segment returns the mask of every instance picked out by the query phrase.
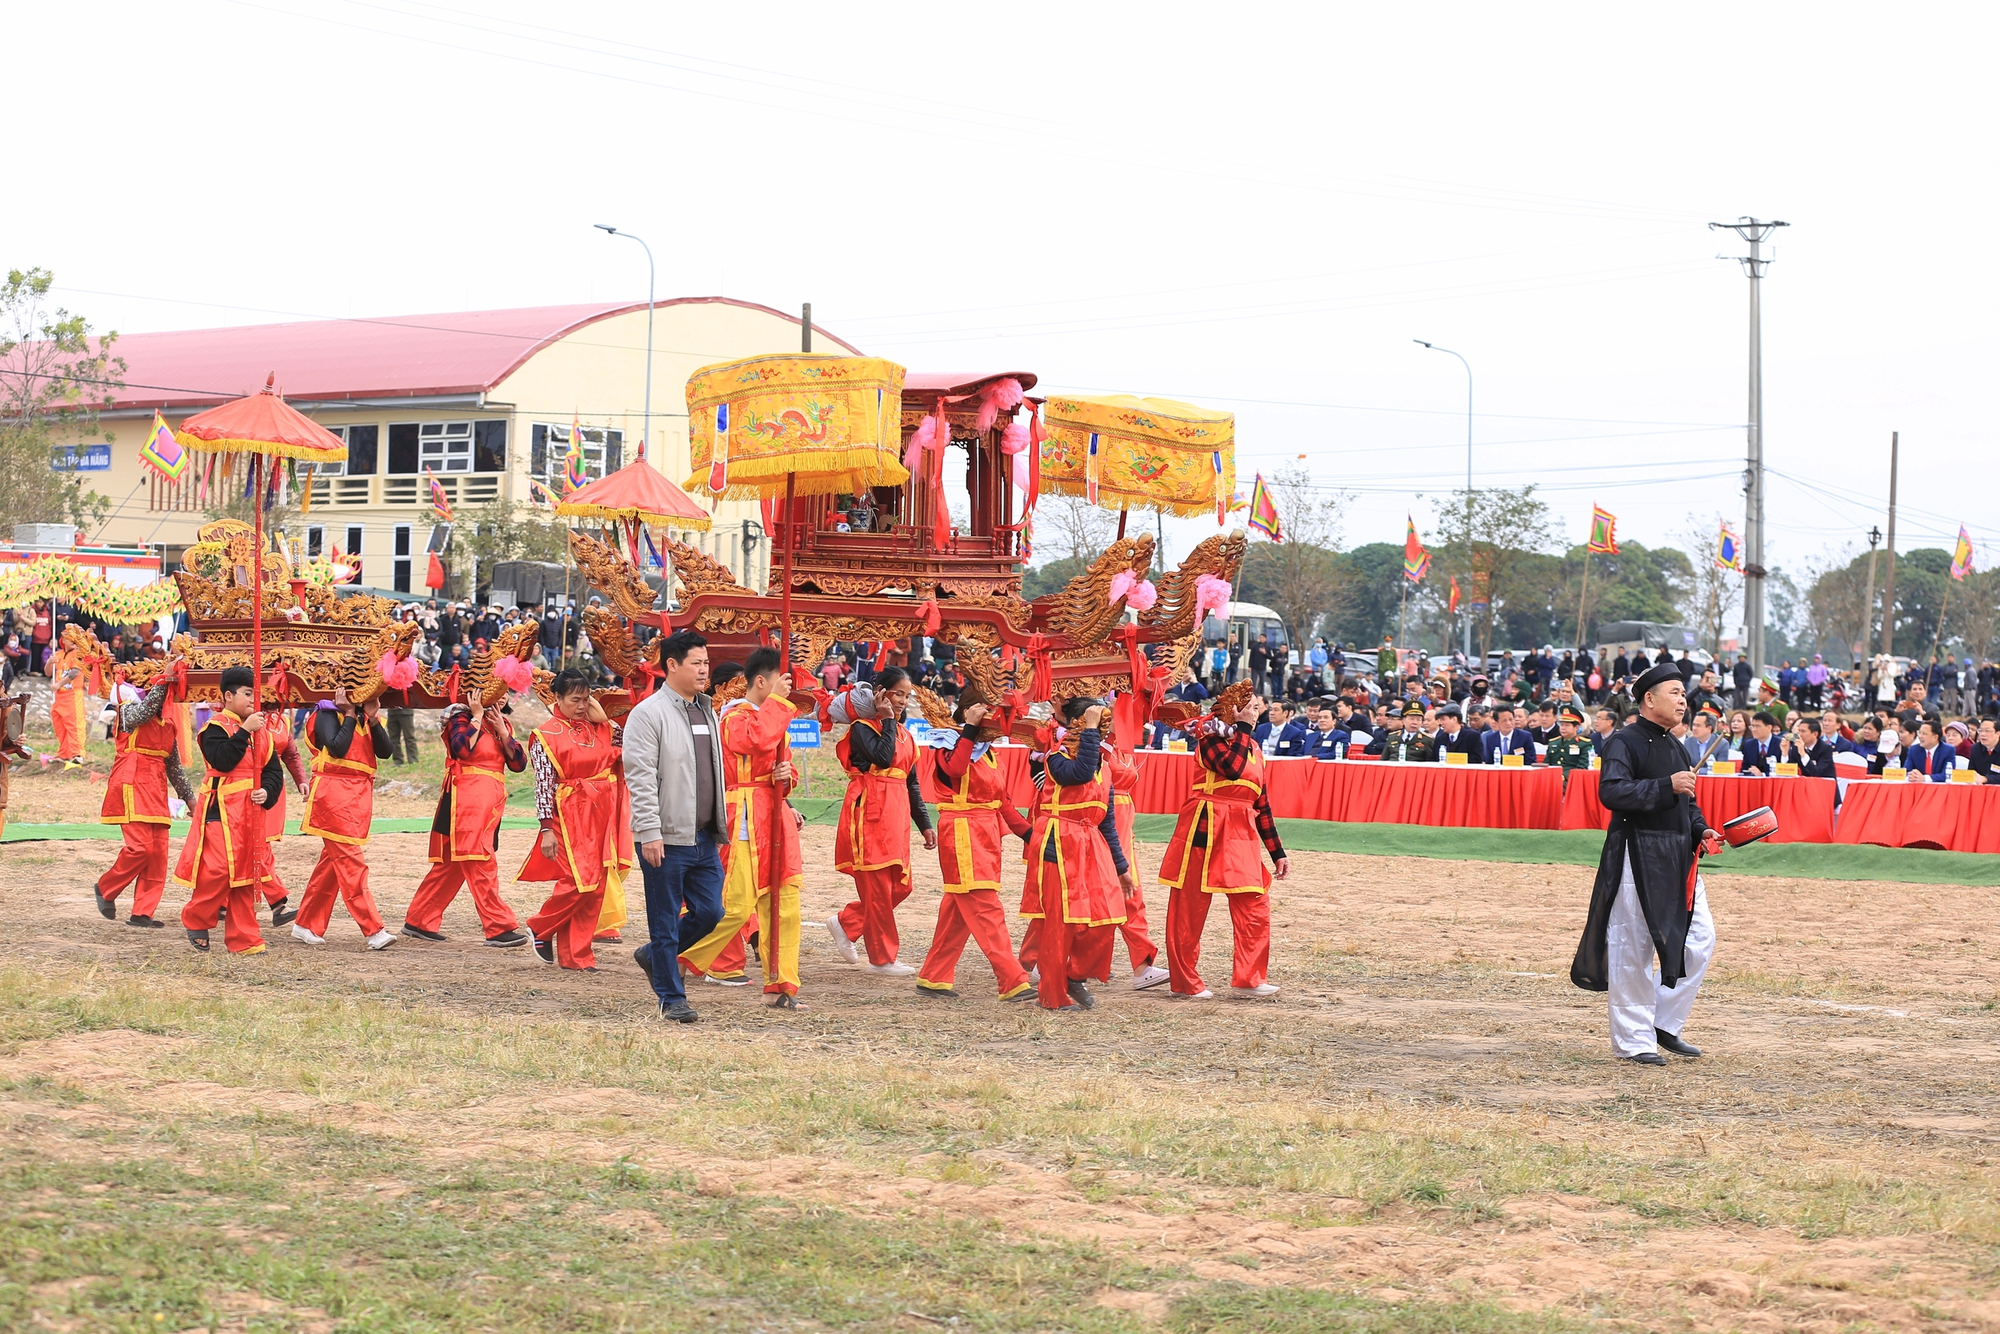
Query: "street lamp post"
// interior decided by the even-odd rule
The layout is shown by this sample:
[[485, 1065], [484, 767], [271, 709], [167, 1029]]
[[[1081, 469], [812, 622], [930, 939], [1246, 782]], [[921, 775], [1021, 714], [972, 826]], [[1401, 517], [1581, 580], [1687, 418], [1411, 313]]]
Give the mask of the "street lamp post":
[[654, 261], [649, 245], [640, 237], [607, 224], [593, 225], [611, 236], [621, 236], [639, 243], [645, 251], [648, 262], [648, 312], [645, 375], [644, 416], [641, 445], [643, 452], [650, 444], [650, 402], [653, 383], [652, 364], [655, 272]]
[[[1469, 563], [1472, 555], [1472, 512], [1473, 498], [1472, 475], [1473, 427], [1473, 375], [1468, 361], [1457, 352], [1420, 339], [1412, 340], [1427, 349], [1447, 353], [1459, 359], [1465, 368], [1468, 377], [1467, 398], [1467, 465], [1466, 488], [1466, 532]], [[1473, 672], [1471, 649], [1471, 624], [1468, 603], [1468, 612], [1463, 625], [1464, 654], [1468, 672]], [[1467, 589], [1468, 599], [1474, 590]], [[1473, 572], [1468, 568], [1469, 579]]]

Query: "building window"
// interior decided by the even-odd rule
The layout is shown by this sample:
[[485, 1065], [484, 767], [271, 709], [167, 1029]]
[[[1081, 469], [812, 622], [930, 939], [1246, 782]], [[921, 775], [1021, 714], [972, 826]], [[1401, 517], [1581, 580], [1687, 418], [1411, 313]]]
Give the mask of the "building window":
[[320, 468], [317, 475], [322, 477], [343, 476], [372, 476], [378, 471], [379, 442], [380, 426], [372, 423], [333, 428], [335, 434], [341, 436], [347, 444], [349, 455], [344, 465], [327, 465]]
[[[562, 474], [570, 447], [571, 426], [537, 423], [531, 427], [530, 477], [547, 483]], [[581, 426], [583, 460], [586, 476], [593, 481], [622, 466], [623, 431]]]
[[363, 542], [363, 527], [359, 525], [349, 525], [346, 529], [346, 539], [347, 543], [344, 554], [352, 558], [359, 559]]
[[420, 423], [390, 423], [388, 430], [388, 445], [387, 474], [392, 475], [414, 475], [419, 471], [420, 445]]
[[480, 420], [473, 424], [473, 471], [486, 473], [504, 473], [507, 469], [507, 420]]
[[320, 525], [308, 525], [306, 529], [306, 555], [308, 559], [321, 558], [324, 554], [324, 528]]
[[468, 422], [423, 423], [419, 428], [420, 466], [436, 474], [472, 471], [472, 423]]
[[394, 559], [392, 564], [393, 590], [399, 593], [411, 592], [411, 556], [412, 525], [399, 524], [394, 526]]

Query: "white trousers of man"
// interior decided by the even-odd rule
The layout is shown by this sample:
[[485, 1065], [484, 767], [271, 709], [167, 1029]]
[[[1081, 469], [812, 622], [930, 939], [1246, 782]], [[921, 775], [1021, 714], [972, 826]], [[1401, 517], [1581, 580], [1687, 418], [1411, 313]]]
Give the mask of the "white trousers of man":
[[1616, 1056], [1624, 1058], [1657, 1051], [1656, 1030], [1678, 1037], [1686, 1025], [1699, 988], [1715, 949], [1715, 932], [1702, 880], [1697, 876], [1693, 911], [1684, 951], [1685, 976], [1672, 988], [1660, 985], [1654, 943], [1637, 894], [1628, 853], [1624, 863], [1620, 887], [1608, 920], [1606, 942], [1609, 976], [1608, 1002], [1612, 1043]]

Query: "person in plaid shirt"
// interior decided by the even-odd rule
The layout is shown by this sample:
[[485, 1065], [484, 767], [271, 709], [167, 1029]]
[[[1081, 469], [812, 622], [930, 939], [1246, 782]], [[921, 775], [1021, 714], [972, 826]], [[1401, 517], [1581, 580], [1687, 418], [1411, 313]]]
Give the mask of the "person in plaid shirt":
[[1276, 829], [1265, 788], [1265, 761], [1252, 730], [1263, 706], [1245, 682], [1217, 697], [1213, 717], [1198, 722], [1197, 759], [1202, 772], [1182, 809], [1161, 865], [1160, 880], [1170, 888], [1166, 940], [1171, 992], [1176, 998], [1212, 999], [1197, 970], [1201, 937], [1213, 894], [1228, 896], [1233, 936], [1232, 990], [1241, 997], [1269, 998], [1280, 990], [1267, 980], [1270, 942], [1269, 887], [1274, 874], [1265, 869], [1252, 835], [1272, 862], [1277, 880], [1288, 876], [1289, 863]]

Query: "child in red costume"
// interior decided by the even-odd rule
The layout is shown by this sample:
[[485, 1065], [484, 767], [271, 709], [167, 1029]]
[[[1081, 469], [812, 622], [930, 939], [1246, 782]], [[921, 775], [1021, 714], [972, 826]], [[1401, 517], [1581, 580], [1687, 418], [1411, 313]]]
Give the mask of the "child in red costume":
[[203, 953], [211, 948], [210, 933], [226, 907], [225, 945], [231, 954], [254, 955], [267, 949], [257, 925], [253, 879], [257, 850], [264, 845], [263, 814], [275, 801], [283, 779], [264, 716], [258, 708], [255, 676], [249, 667], [228, 667], [220, 678], [223, 711], [210, 719], [197, 738], [209, 774], [198, 793], [191, 824], [175, 874], [176, 881], [193, 891], [180, 916], [192, 947]]
[[597, 971], [592, 945], [608, 888], [631, 870], [631, 831], [623, 826], [622, 730], [611, 723], [580, 671], [565, 668], [553, 679], [556, 713], [532, 734], [528, 756], [536, 778], [536, 805], [542, 831], [516, 879], [555, 882], [553, 893], [527, 924], [537, 955], [545, 962], [580, 971]]
[[293, 937], [309, 944], [323, 943], [336, 897], [344, 902], [372, 951], [388, 948], [399, 937], [387, 930], [369, 889], [365, 847], [369, 837], [377, 761], [393, 754], [386, 729], [378, 719], [378, 699], [358, 708], [348, 704], [344, 689], [337, 689], [331, 707], [321, 706], [313, 720], [311, 738], [315, 754], [313, 780], [301, 824], [301, 833], [322, 838], [322, 847], [293, 922]]
[[1060, 714], [1072, 729], [1046, 758], [1046, 791], [1028, 848], [1028, 875], [1024, 891], [1024, 912], [1031, 904], [1042, 916], [1039, 950], [1039, 1003], [1046, 1009], [1071, 1012], [1096, 1005], [1085, 983], [1089, 977], [1108, 981], [1114, 937], [1110, 928], [1125, 921], [1123, 890], [1133, 882], [1110, 808], [1111, 787], [1102, 765], [1099, 724], [1107, 709], [1097, 700], [1075, 698], [1065, 701]]
[[[1158, 965], [1158, 948], [1150, 938], [1144, 898], [1135, 872], [1124, 887], [1125, 919], [1117, 928], [1126, 944], [1133, 975], [1133, 989], [1149, 989], [1169, 981], [1169, 970]], [[1130, 750], [1121, 750], [1113, 722], [1108, 716], [1103, 723], [1101, 751], [1113, 791], [1113, 811], [1121, 847], [1128, 859], [1136, 857], [1134, 795], [1139, 773]]]
[[191, 809], [195, 796], [177, 757], [177, 730], [173, 720], [166, 716], [170, 680], [164, 675], [143, 695], [121, 679], [112, 689], [116, 754], [100, 815], [101, 822], [121, 826], [123, 845], [112, 866], [100, 877], [95, 888], [95, 902], [102, 916], [115, 921], [117, 896], [129, 884], [135, 886], [129, 924], [141, 928], [164, 926], [153, 915], [162, 897], [170, 858], [170, 826], [169, 787]]
[[1253, 729], [1264, 705], [1254, 695], [1239, 700], [1235, 686], [1216, 699], [1215, 716], [1198, 722], [1197, 759], [1202, 773], [1184, 804], [1162, 862], [1159, 880], [1170, 888], [1167, 921], [1167, 951], [1173, 996], [1185, 999], [1212, 999], [1197, 970], [1201, 938], [1213, 894], [1228, 897], [1234, 943], [1231, 990], [1244, 997], [1273, 997], [1279, 989], [1267, 981], [1270, 943], [1269, 888], [1273, 875], [1265, 870], [1261, 854], [1269, 854], [1278, 880], [1288, 875], [1289, 863], [1275, 828], [1264, 786], [1265, 762]]
[[955, 996], [955, 969], [968, 938], [976, 940], [993, 970], [1002, 1000], [1025, 1000], [1034, 989], [1014, 956], [999, 893], [1003, 861], [1003, 829], [1027, 840], [1032, 828], [1007, 798], [1005, 778], [988, 741], [975, 739], [991, 709], [983, 695], [970, 685], [961, 692], [952, 716], [963, 727], [949, 750], [933, 749], [939, 784], [949, 795], [939, 803], [938, 853], [945, 886], [933, 939], [916, 981], [920, 995]]

